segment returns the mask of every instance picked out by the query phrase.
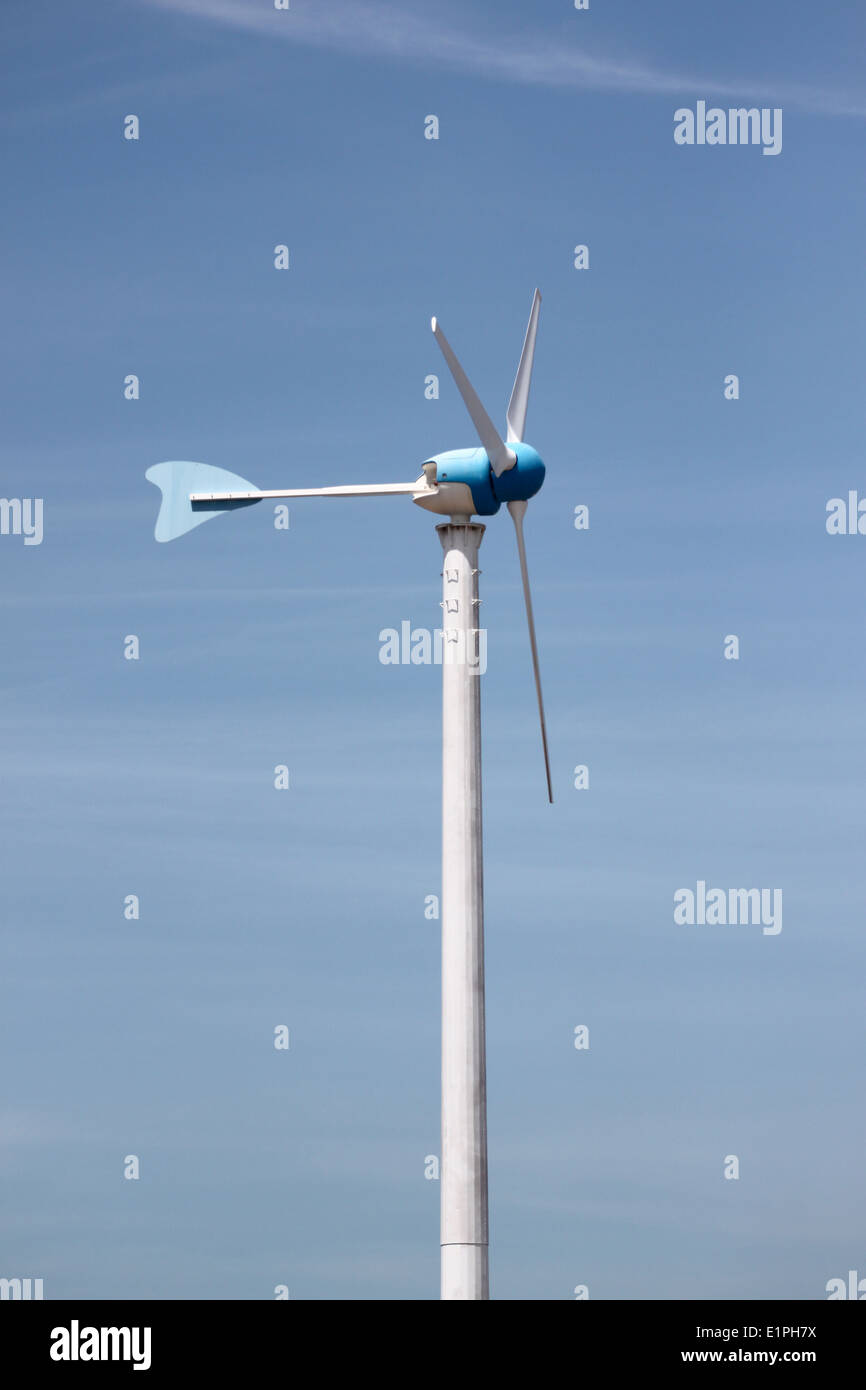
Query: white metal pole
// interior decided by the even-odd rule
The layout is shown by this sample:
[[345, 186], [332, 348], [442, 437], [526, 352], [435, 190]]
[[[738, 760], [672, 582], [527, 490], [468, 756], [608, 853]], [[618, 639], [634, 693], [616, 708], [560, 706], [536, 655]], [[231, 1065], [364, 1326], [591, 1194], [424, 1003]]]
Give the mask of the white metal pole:
[[486, 655], [478, 614], [478, 552], [485, 527], [454, 519], [437, 527], [444, 553], [443, 586], [443, 852], [442, 875], [442, 1143], [441, 1166], [441, 1299], [446, 1300], [484, 1300], [489, 1298], [486, 1085], [484, 975], [480, 687], [482, 658]]

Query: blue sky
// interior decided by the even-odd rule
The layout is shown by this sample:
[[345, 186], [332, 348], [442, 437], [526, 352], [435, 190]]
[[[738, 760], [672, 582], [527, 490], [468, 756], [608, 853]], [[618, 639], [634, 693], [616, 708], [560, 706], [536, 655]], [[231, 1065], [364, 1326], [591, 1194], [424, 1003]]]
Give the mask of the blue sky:
[[[44, 1277], [46, 1297], [270, 1298], [281, 1283], [298, 1299], [426, 1299], [438, 1296], [438, 1183], [424, 1180], [424, 1156], [439, 1153], [439, 941], [423, 899], [439, 890], [439, 669], [380, 665], [381, 628], [437, 625], [441, 551], [429, 517], [403, 499], [293, 503], [288, 533], [264, 505], [212, 522], [168, 547], [152, 540], [158, 497], [143, 472], [161, 459], [201, 459], [269, 487], [412, 479], [431, 452], [476, 443], [428, 328], [436, 313], [492, 415], [502, 423], [534, 285], [544, 294], [528, 435], [549, 469], [526, 522], [557, 802], [547, 806], [513, 533], [507, 515], [490, 518], [481, 553], [489, 667], [483, 685], [492, 1297], [508, 1299], [630, 1298], [823, 1298], [826, 1280], [866, 1266], [863, 1146], [864, 659], [859, 604], [866, 539], [826, 535], [826, 500], [866, 486], [862, 463], [864, 16], [849, 4], [630, 2], [434, 5], [191, 0], [31, 5], [9, 0], [0, 20], [3, 43], [3, 496], [44, 499], [44, 543], [0, 535], [4, 784], [0, 1276]], [[674, 110], [703, 101], [784, 109], [783, 152], [674, 145]], [[674, 924], [673, 892], [697, 883], [783, 889], [784, 930]], [[274, 791], [273, 766], [286, 763], [292, 790]], [[590, 790], [572, 789], [574, 765], [590, 766]], [[124, 1155], [139, 1155], [140, 1181], [123, 1180]], [[289, 1053], [273, 1050], [275, 1025], [291, 1028]], [[140, 116], [140, 141], [122, 139], [126, 114]], [[272, 268], [276, 244], [289, 244], [291, 270]], [[575, 244], [590, 246], [590, 270], [572, 268]], [[123, 920], [128, 893], [141, 896], [141, 920]], [[123, 660], [125, 635], [140, 637], [141, 660]], [[574, 531], [575, 505], [590, 506], [590, 530]], [[575, 1025], [590, 1026], [590, 1050], [573, 1049]], [[740, 636], [740, 661], [722, 658], [728, 633]], [[740, 400], [723, 399], [726, 374], [740, 376]], [[141, 399], [124, 400], [126, 374], [140, 376]], [[424, 399], [429, 372], [441, 375], [440, 400]], [[722, 1178], [727, 1154], [740, 1157], [739, 1181]]]

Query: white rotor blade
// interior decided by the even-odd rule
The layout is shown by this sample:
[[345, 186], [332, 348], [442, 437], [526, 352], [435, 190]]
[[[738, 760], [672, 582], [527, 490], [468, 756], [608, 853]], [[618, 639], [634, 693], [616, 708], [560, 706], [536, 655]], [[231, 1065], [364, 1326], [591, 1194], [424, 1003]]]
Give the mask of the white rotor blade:
[[507, 442], [523, 442], [529, 397], [541, 298], [540, 290], [536, 289], [533, 300], [522, 351], [507, 412]]
[[543, 701], [534, 621], [523, 533], [523, 521], [527, 506], [526, 500], [508, 501], [507, 506], [515, 525], [529, 634], [539, 712], [549, 800], [553, 804], [553, 796]]
[[513, 467], [516, 462], [516, 454], [506, 446], [482, 404], [440, 327], [435, 317], [430, 325], [461, 395], [496, 476]]
[[247, 492], [231, 492], [190, 494], [190, 502], [205, 502], [270, 499], [274, 498], [327, 496], [340, 497], [369, 496], [383, 496], [395, 494], [422, 494], [426, 492], [435, 492], [436, 488], [429, 488], [423, 478], [413, 483], [400, 483], [365, 485], [352, 485], [332, 487], [303, 489], [255, 490]]

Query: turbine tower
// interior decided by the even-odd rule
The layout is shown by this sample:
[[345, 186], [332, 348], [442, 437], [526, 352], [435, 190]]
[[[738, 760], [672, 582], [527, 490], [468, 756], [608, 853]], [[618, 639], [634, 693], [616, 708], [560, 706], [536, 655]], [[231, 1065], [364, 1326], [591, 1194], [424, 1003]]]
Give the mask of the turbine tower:
[[154, 532], [158, 541], [170, 541], [218, 514], [267, 499], [407, 495], [419, 506], [446, 519], [436, 527], [442, 545], [443, 721], [442, 876], [441, 895], [442, 971], [441, 1299], [446, 1300], [487, 1300], [489, 1296], [481, 753], [478, 555], [485, 527], [471, 518], [496, 515], [504, 501], [515, 527], [539, 714], [549, 801], [553, 796], [536, 639], [523, 530], [527, 504], [543, 484], [545, 469], [539, 454], [523, 440], [542, 295], [536, 289], [507, 415], [506, 442], [500, 436], [435, 318], [431, 327], [480, 440], [480, 446], [441, 453], [423, 462], [421, 476], [413, 482], [263, 491], [229, 471], [198, 463], [174, 461], [153, 465], [145, 476], [161, 489], [162, 501]]

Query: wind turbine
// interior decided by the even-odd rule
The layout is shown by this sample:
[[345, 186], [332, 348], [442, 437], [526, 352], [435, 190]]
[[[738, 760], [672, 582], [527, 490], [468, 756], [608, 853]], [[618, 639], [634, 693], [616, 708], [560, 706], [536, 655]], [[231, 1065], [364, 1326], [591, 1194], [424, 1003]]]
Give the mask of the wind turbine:
[[478, 551], [485, 529], [473, 516], [493, 516], [505, 502], [515, 527], [537, 698], [549, 801], [553, 796], [536, 639], [523, 530], [528, 500], [539, 491], [545, 476], [544, 462], [524, 438], [541, 298], [536, 289], [508, 410], [506, 440], [502, 439], [434, 317], [432, 329], [482, 446], [445, 452], [426, 460], [415, 482], [262, 491], [234, 473], [200, 463], [169, 461], [149, 468], [145, 476], [163, 492], [154, 535], [161, 542], [172, 540], [220, 513], [269, 499], [409, 495], [418, 506], [449, 519], [437, 526], [443, 552], [443, 790], [442, 813], [442, 1130], [441, 1179], [441, 1297], [444, 1301], [489, 1299], [480, 692], [478, 657]]

